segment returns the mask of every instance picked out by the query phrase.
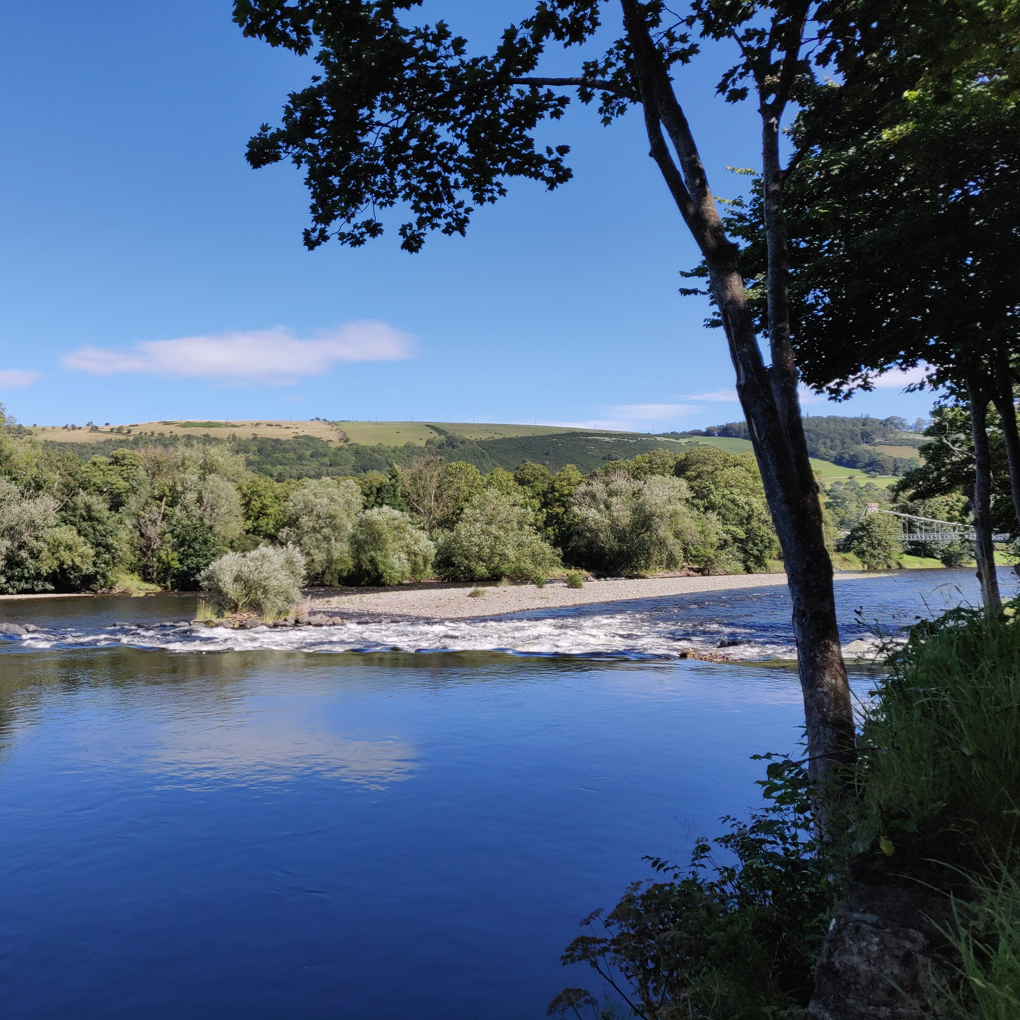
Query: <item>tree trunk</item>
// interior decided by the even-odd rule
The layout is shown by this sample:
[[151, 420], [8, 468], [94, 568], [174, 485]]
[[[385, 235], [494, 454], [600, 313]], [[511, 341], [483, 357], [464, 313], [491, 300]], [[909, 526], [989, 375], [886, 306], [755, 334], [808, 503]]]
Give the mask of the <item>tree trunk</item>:
[[[766, 170], [773, 204], [769, 239], [771, 368], [765, 367], [738, 263], [738, 247], [729, 239], [715, 203], [694, 139], [636, 0], [621, 0], [625, 26], [633, 47], [635, 72], [652, 155], [708, 265], [711, 294], [719, 308], [737, 377], [737, 392], [746, 418], [772, 516], [781, 545], [793, 604], [793, 624], [805, 710], [809, 771], [817, 788], [828, 791], [844, 786], [846, 770], [856, 759], [852, 704], [841, 650], [835, 608], [832, 564], [825, 545], [818, 489], [810, 464], [797, 395], [797, 372], [792, 353], [786, 287], [788, 244], [782, 210], [782, 175], [778, 171], [778, 117], [765, 130], [774, 134], [775, 146], [766, 139]], [[663, 137], [663, 127], [677, 155], [679, 170]], [[768, 176], [772, 150], [776, 172]]]
[[971, 410], [975, 468], [974, 500], [975, 552], [978, 568], [978, 577], [981, 587], [982, 601], [987, 612], [996, 614], [1002, 609], [994, 561], [994, 547], [992, 538], [991, 511], [991, 462], [987, 429], [987, 397], [979, 381], [973, 377], [968, 380], [968, 392]]
[[1013, 384], [1008, 357], [1003, 353], [999, 359], [998, 371], [993, 390], [993, 402], [999, 414], [1006, 448], [1012, 498], [1017, 524], [1015, 534], [1020, 535], [1020, 436], [1014, 399]]

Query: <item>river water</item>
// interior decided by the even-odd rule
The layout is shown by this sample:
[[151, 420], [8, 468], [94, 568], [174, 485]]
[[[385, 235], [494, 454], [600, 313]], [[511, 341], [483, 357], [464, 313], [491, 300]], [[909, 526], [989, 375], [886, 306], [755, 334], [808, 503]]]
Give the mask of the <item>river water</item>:
[[[195, 602], [182, 597], [5, 603], [2, 619], [41, 628], [0, 642], [0, 1011], [4, 1018], [351, 1018], [355, 1020], [521, 1020], [543, 1017], [548, 1001], [565, 985], [593, 985], [588, 973], [560, 968], [557, 957], [591, 910], [614, 904], [629, 881], [649, 876], [645, 853], [683, 861], [697, 835], [719, 833], [718, 817], [756, 804], [754, 752], [794, 750], [803, 713], [796, 675], [781, 659], [791, 648], [788, 598], [783, 590], [761, 589], [533, 613], [447, 625], [402, 620], [334, 628], [224, 632], [187, 626]], [[967, 572], [920, 571], [837, 584], [846, 641], [867, 641], [978, 594]], [[677, 649], [720, 645], [739, 662], [677, 661]], [[859, 669], [854, 688], [865, 697], [869, 681]]]

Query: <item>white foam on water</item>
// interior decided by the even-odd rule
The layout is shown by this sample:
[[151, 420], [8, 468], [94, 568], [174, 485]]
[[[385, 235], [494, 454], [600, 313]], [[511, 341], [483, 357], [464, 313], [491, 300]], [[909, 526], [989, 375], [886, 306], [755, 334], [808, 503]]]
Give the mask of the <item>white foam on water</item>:
[[[682, 621], [654, 612], [629, 611], [615, 613], [469, 619], [439, 621], [414, 619], [349, 622], [342, 626], [235, 629], [192, 624], [116, 625], [97, 631], [66, 629], [35, 632], [18, 639], [23, 649], [124, 646], [175, 652], [280, 651], [321, 652], [430, 652], [498, 651], [527, 655], [614, 656], [637, 658], [677, 658], [690, 651], [720, 653], [733, 660], [795, 659], [793, 643], [773, 640], [751, 628], [725, 625], [715, 621]], [[848, 649], [856, 658], [866, 657], [879, 642], [857, 639]]]

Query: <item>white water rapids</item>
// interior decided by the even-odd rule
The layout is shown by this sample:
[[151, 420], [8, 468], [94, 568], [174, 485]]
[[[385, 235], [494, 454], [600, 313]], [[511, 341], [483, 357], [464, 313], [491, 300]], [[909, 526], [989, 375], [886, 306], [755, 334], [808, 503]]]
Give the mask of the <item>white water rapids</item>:
[[[784, 588], [723, 591], [455, 620], [348, 616], [344, 625], [233, 629], [181, 620], [191, 607], [172, 602], [141, 604], [128, 600], [80, 602], [47, 619], [36, 613], [21, 618], [29, 633], [6, 636], [0, 643], [3, 651], [26, 652], [58, 648], [98, 648], [124, 646], [173, 652], [283, 651], [327, 653], [352, 652], [450, 652], [491, 651], [527, 655], [646, 658], [676, 658], [707, 651], [737, 661], [791, 659], [795, 657], [789, 596]], [[897, 574], [835, 584], [845, 654], [851, 659], [871, 658], [886, 644], [900, 639], [904, 627], [962, 602], [975, 601], [970, 572], [904, 571]], [[133, 622], [111, 618], [111, 612], [137, 615]]]

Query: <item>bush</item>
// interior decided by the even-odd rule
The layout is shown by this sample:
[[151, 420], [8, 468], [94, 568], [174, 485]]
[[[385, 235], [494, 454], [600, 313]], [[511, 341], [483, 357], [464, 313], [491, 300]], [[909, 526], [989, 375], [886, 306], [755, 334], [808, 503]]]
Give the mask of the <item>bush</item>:
[[721, 535], [717, 519], [711, 515], [697, 516], [687, 502], [690, 490], [680, 479], [653, 475], [641, 480], [616, 472], [610, 476], [591, 478], [576, 489], [572, 514], [572, 533], [566, 554], [574, 562], [608, 574], [635, 574], [657, 567], [677, 567], [687, 563], [703, 565], [714, 559]]
[[14, 483], [4, 478], [0, 478], [0, 593], [14, 593], [52, 590], [52, 585], [45, 577], [46, 571], [41, 561], [47, 550], [46, 536], [58, 523], [56, 502], [48, 494], [26, 499]]
[[[803, 1016], [812, 990], [812, 969], [841, 889], [828, 845], [814, 839], [806, 773], [795, 763], [782, 759], [771, 762], [765, 788], [768, 805], [744, 824], [728, 817], [730, 832], [712, 841], [698, 840], [688, 870], [648, 857], [656, 871], [670, 873], [672, 881], [632, 885], [608, 917], [597, 911], [581, 925], [589, 930], [566, 949], [563, 964], [586, 963], [635, 1005], [637, 1015], [660, 1018], [712, 1018], [730, 1020]], [[598, 1012], [599, 1004], [586, 989], [567, 989], [550, 1006], [549, 1013], [563, 1017], [578, 1016], [577, 1005], [591, 1006], [593, 1017], [615, 1014]], [[721, 848], [736, 865], [714, 863], [712, 843]]]
[[440, 537], [437, 564], [443, 576], [465, 580], [505, 579], [510, 578], [526, 580], [544, 576], [558, 564], [555, 550], [535, 531], [534, 512], [516, 492], [491, 487], [476, 496], [463, 511], [461, 518], [453, 530]]
[[351, 577], [355, 582], [391, 586], [407, 580], [423, 578], [429, 574], [435, 554], [435, 546], [407, 515], [388, 506], [381, 506], [362, 512], [358, 517], [351, 539], [353, 566]]
[[308, 582], [313, 584], [334, 585], [352, 569], [351, 535], [362, 504], [362, 493], [357, 483], [349, 479], [322, 478], [305, 480], [297, 485], [286, 501], [284, 509], [286, 524], [280, 531], [280, 540], [299, 547], [305, 559]]
[[896, 567], [903, 552], [899, 519], [884, 513], [871, 513], [863, 517], [852, 529], [842, 545], [842, 551], [855, 554], [867, 570], [890, 569]]
[[579, 589], [583, 588], [583, 575], [577, 571], [568, 571], [565, 578], [566, 583], [566, 587], [573, 589]]
[[213, 562], [202, 575], [201, 581], [212, 594], [217, 607], [228, 612], [253, 612], [262, 617], [272, 617], [291, 610], [301, 598], [300, 586], [303, 582], [304, 560], [300, 551], [289, 544], [283, 548], [263, 546], [246, 553], [228, 553]]

